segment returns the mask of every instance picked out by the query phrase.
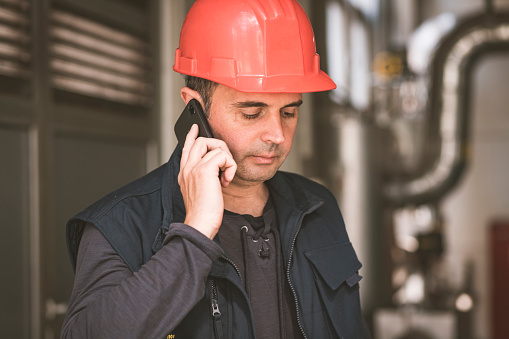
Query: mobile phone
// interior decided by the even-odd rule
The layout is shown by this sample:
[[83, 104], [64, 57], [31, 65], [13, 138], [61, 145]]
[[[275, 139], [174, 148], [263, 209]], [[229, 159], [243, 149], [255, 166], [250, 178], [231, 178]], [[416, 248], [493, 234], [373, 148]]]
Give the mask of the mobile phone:
[[199, 128], [199, 137], [206, 137], [213, 138], [212, 132], [202, 108], [201, 104], [195, 99], [191, 99], [186, 106], [177, 121], [175, 125], [174, 129], [177, 139], [179, 143], [183, 149], [185, 141], [187, 135], [193, 124], [197, 124]]

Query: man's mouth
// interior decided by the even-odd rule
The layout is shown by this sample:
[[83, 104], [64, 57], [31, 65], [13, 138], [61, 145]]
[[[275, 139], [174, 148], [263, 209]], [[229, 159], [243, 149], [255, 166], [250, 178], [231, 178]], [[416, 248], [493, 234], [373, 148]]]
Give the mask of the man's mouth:
[[277, 159], [277, 155], [273, 154], [259, 154], [251, 156], [257, 163], [262, 164], [271, 164]]

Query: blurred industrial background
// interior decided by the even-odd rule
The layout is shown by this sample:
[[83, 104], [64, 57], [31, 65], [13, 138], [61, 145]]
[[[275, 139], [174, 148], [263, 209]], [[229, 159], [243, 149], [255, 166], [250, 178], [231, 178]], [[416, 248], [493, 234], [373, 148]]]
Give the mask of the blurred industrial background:
[[[321, 63], [339, 86], [333, 92], [306, 95], [294, 147], [284, 169], [304, 174], [328, 186], [338, 198], [352, 241], [363, 264], [361, 294], [364, 312], [375, 339], [431, 338], [446, 339], [500, 339], [509, 337], [509, 109], [509, 0], [301, 0], [313, 23]], [[184, 80], [171, 70], [180, 27], [192, 0], [0, 0], [0, 270], [0, 338], [58, 338], [74, 279], [64, 240], [66, 220], [101, 196], [167, 161], [176, 143], [172, 127], [183, 106], [178, 92]]]

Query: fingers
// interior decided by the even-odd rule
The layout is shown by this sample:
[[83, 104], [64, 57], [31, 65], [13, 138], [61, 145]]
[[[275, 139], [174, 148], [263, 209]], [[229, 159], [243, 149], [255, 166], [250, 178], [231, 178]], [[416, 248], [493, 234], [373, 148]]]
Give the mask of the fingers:
[[[221, 183], [223, 187], [227, 187], [229, 184], [233, 179], [235, 175], [237, 167], [237, 165], [234, 160], [232, 165], [232, 163], [227, 163], [225, 167], [221, 169], [223, 170], [221, 177]], [[233, 156], [232, 159], [233, 161]]]
[[218, 149], [224, 152], [229, 156], [232, 157], [232, 156], [226, 144], [222, 140], [211, 138], [197, 138], [193, 143], [189, 151], [186, 163], [188, 162], [195, 163], [199, 162], [207, 153], [213, 150]]
[[199, 130], [198, 125], [194, 124], [193, 124], [191, 128], [186, 137], [184, 145], [182, 152], [181, 163], [181, 167], [187, 163], [187, 161], [189, 154], [190, 150], [199, 134]]
[[194, 168], [200, 164], [210, 166], [209, 170], [215, 172], [216, 178], [219, 174], [219, 170], [223, 171], [220, 178], [222, 186], [225, 187], [233, 180], [237, 166], [229, 149], [224, 141], [213, 138], [204, 138], [198, 137], [199, 130], [197, 125], [195, 123], [191, 128], [188, 134], [182, 151], [181, 166], [181, 173], [183, 168], [188, 167], [188, 169]]
[[[213, 172], [216, 177], [220, 174], [220, 171], [222, 171], [221, 178], [221, 184], [225, 187], [232, 181], [236, 171], [237, 166], [230, 152], [225, 152], [222, 147], [218, 147], [208, 152], [196, 163], [196, 167], [202, 167], [205, 171], [209, 171]], [[190, 159], [187, 163], [191, 163]]]

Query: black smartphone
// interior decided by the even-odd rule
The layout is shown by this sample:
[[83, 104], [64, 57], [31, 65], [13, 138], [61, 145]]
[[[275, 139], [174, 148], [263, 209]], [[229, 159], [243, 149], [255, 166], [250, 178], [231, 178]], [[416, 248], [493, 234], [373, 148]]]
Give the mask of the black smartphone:
[[213, 138], [212, 132], [202, 108], [201, 104], [195, 99], [191, 99], [186, 106], [176, 123], [174, 129], [177, 139], [179, 143], [183, 149], [185, 141], [187, 135], [193, 124], [197, 124], [199, 128], [199, 137], [208, 137]]

